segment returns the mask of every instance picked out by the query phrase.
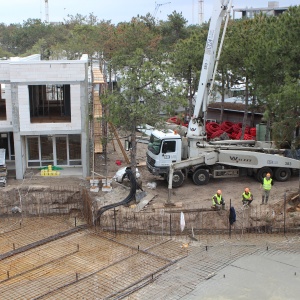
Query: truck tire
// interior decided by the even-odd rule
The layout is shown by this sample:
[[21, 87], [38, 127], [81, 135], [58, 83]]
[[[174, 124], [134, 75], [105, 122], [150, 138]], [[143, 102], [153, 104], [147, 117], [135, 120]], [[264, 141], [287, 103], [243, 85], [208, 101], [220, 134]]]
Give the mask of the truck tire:
[[262, 182], [263, 178], [265, 177], [267, 173], [270, 173], [272, 178], [273, 174], [273, 172], [271, 168], [267, 167], [262, 167], [264, 168], [259, 169], [256, 175], [256, 179], [260, 182]]
[[281, 182], [286, 181], [290, 178], [291, 174], [291, 170], [288, 168], [277, 168], [274, 175], [276, 180]]
[[203, 169], [197, 169], [193, 174], [193, 182], [197, 185], [204, 185], [208, 183], [210, 178], [209, 176], [209, 172], [207, 170]]
[[173, 174], [172, 183], [172, 187], [176, 188], [181, 186], [183, 183], [185, 179], [185, 177], [182, 171], [175, 171]]

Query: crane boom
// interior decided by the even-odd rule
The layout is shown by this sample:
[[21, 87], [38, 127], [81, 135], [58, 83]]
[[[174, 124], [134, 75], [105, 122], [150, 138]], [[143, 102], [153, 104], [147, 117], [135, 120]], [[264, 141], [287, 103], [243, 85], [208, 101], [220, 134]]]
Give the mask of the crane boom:
[[[231, 178], [246, 175], [253, 175], [261, 183], [266, 173], [274, 174], [275, 179], [279, 181], [284, 181], [288, 180], [294, 170], [300, 170], [300, 160], [288, 157], [279, 149], [275, 149], [272, 143], [264, 143], [257, 141], [206, 141], [205, 122], [207, 105], [214, 81], [214, 76], [217, 69], [217, 65], [220, 55], [228, 21], [232, 0], [215, 0], [213, 13], [210, 24], [205, 50], [200, 78], [196, 103], [194, 114], [189, 124], [187, 136], [176, 131], [170, 130], [153, 130], [150, 137], [147, 154], [147, 168], [152, 174], [161, 176], [167, 180], [169, 192], [168, 201], [170, 200], [172, 187], [177, 187], [181, 186], [187, 177], [191, 175], [193, 182], [197, 185], [202, 185], [207, 184], [210, 178]], [[219, 44], [220, 27], [226, 14], [226, 19], [221, 40]], [[205, 114], [203, 121], [201, 113]]]
[[[212, 87], [214, 70], [216, 63], [216, 58], [218, 46], [218, 42], [220, 33], [221, 26], [224, 16], [229, 17], [229, 12], [231, 5], [232, 0], [215, 0], [207, 38], [201, 72], [194, 111], [194, 114], [191, 119], [188, 128], [188, 137], [198, 136], [205, 136], [205, 123], [203, 120], [207, 108], [209, 93]], [[226, 30], [225, 26], [223, 30]], [[219, 52], [221, 49], [219, 47]]]
[[167, 2], [165, 3], [156, 3], [155, 10], [153, 15], [155, 18], [158, 11], [159, 8], [164, 5], [169, 4], [172, 2]]

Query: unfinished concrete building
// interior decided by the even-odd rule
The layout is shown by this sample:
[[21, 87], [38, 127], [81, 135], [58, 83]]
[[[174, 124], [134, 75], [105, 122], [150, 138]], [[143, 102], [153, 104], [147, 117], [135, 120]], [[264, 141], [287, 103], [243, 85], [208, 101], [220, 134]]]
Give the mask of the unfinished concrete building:
[[26, 168], [38, 168], [49, 165], [81, 168], [81, 176], [87, 176], [89, 172], [88, 109], [88, 55], [83, 55], [80, 60], [41, 61], [39, 54], [23, 58], [14, 58], [4, 61], [0, 61], [0, 96], [0, 148], [6, 149], [6, 162], [15, 162], [16, 179], [23, 179]]

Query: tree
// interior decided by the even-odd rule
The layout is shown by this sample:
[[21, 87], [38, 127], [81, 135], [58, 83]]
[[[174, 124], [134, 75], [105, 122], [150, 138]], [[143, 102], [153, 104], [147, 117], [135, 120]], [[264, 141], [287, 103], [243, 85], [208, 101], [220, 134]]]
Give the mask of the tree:
[[12, 56], [13, 56], [13, 54], [9, 52], [4, 50], [0, 47], [0, 58], [8, 58]]
[[112, 61], [114, 71], [119, 70], [120, 79], [118, 82], [118, 88], [106, 94], [103, 98], [103, 104], [108, 107], [109, 114], [105, 116], [107, 121], [111, 122], [121, 129], [129, 130], [131, 139], [132, 150], [131, 151], [131, 163], [134, 171], [136, 164], [136, 129], [137, 125], [148, 124], [154, 125], [161, 120], [160, 113], [163, 112], [167, 113], [172, 110], [181, 103], [184, 98], [183, 93], [184, 89], [180, 83], [175, 83], [170, 75], [168, 63], [164, 60], [159, 63], [157, 60], [153, 61], [147, 57], [142, 49], [136, 49], [126, 60], [126, 66], [124, 66], [124, 55], [121, 64], [119, 58]]
[[188, 101], [187, 105], [184, 106], [188, 108], [188, 115], [191, 116], [193, 115], [193, 106], [192, 101], [196, 93], [200, 77], [200, 73], [202, 64], [207, 33], [207, 26], [200, 27], [195, 27], [190, 33], [189, 37], [180, 40], [175, 44], [174, 51], [170, 53], [171, 69], [177, 80], [184, 81], [186, 84], [187, 89], [186, 92], [186, 97]]
[[186, 38], [188, 34], [188, 31], [186, 27], [187, 21], [183, 16], [182, 13], [178, 13], [175, 11], [170, 15], [168, 15], [168, 20], [166, 21], [160, 21], [159, 26], [162, 37], [161, 43], [160, 44], [160, 48], [164, 51], [170, 51], [173, 45], [180, 40]]
[[[286, 147], [296, 149], [300, 147], [300, 138], [299, 134], [300, 120], [300, 79], [296, 80], [289, 77], [287, 77], [284, 85], [282, 85], [278, 91], [267, 96], [267, 101], [268, 105], [271, 109], [267, 110], [270, 119], [272, 119], [272, 136], [276, 143], [278, 147]], [[298, 135], [295, 133], [298, 132]]]
[[299, 123], [299, 99], [299, 80], [300, 58], [299, 50], [300, 46], [299, 36], [300, 32], [299, 26], [300, 10], [300, 6], [291, 8], [283, 14], [277, 17], [271, 17], [259, 16], [260, 27], [256, 27], [256, 38], [255, 42], [256, 54], [254, 62], [255, 70], [253, 81], [257, 87], [257, 92], [260, 102], [265, 108], [264, 118], [272, 130], [272, 139], [280, 146], [285, 139], [290, 144], [292, 143], [295, 147], [299, 147], [299, 137], [295, 136], [295, 132]]
[[[251, 19], [233, 21], [229, 23], [226, 38], [224, 43], [225, 45], [221, 57], [221, 61], [225, 59], [227, 67], [232, 74], [230, 79], [231, 83], [245, 85], [245, 95], [244, 93], [245, 106], [242, 127], [242, 133], [240, 139], [244, 138], [245, 129], [247, 124], [247, 120], [249, 105], [249, 98], [251, 85], [254, 72], [253, 56], [255, 55], [254, 41], [256, 37], [256, 30], [255, 21]], [[225, 75], [223, 69], [222, 73]]]

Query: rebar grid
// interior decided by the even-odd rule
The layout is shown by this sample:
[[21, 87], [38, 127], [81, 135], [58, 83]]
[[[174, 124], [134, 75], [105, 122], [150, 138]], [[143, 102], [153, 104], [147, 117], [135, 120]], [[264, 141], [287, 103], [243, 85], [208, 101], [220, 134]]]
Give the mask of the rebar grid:
[[0, 219], [0, 254], [16, 249], [29, 244], [58, 233], [69, 229], [75, 226], [71, 223], [69, 218], [64, 218], [57, 216], [50, 216], [52, 217], [34, 218], [8, 218]]
[[[214, 219], [221, 219], [207, 231], [205, 224], [212, 221], [212, 215], [200, 212], [185, 213], [187, 227], [182, 233], [179, 227], [179, 218], [161, 212], [150, 214], [125, 213], [126, 220], [125, 224], [117, 223], [117, 228], [115, 221], [122, 221], [122, 214], [118, 213], [115, 218], [113, 214], [107, 214], [103, 220], [108, 225], [103, 228], [98, 228], [77, 232], [26, 251], [0, 260], [0, 294], [2, 299], [120, 299], [127, 297], [131, 299], [177, 299], [189, 294], [197, 285], [242, 256], [260, 253], [271, 255], [279, 251], [289, 251], [299, 253], [299, 234], [265, 234], [256, 232], [236, 230], [229, 239], [227, 227], [228, 217], [227, 211], [213, 212]], [[33, 218], [23, 218], [20, 229], [19, 218], [0, 219], [0, 242], [4, 241], [4, 248], [0, 243], [0, 254], [10, 251], [59, 233], [74, 228], [76, 221], [68, 216], [61, 217]], [[249, 211], [248, 216], [257, 216], [257, 212]], [[226, 229], [218, 227], [222, 222]], [[193, 228], [193, 224], [197, 224], [198, 228]], [[150, 224], [151, 230], [145, 227]], [[206, 230], [209, 234], [203, 235]]]
[[77, 282], [73, 285], [69, 285], [53, 293], [39, 299], [55, 299], [63, 297], [67, 299], [113, 299], [129, 288], [138, 283], [147, 279], [151, 279], [151, 274], [155, 274], [159, 270], [163, 268], [167, 263], [163, 260], [147, 255], [141, 252], [139, 252], [116, 264], [111, 266]]
[[[149, 236], [141, 237], [133, 236], [124, 243], [125, 239], [120, 235], [111, 239], [111, 235], [101, 237], [101, 233], [89, 230], [78, 232], [52, 242], [6, 258], [0, 261], [0, 289], [1, 299], [42, 299], [61, 298], [82, 298], [93, 299], [107, 297], [114, 297], [151, 280], [154, 275], [175, 262], [186, 254], [180, 251], [179, 246], [174, 241], [161, 239], [151, 238], [149, 244]], [[165, 249], [166, 258], [155, 253], [154, 248], [163, 246], [171, 252], [173, 246], [179, 250], [169, 258]], [[38, 225], [40, 218], [36, 218], [35, 226], [36, 236], [42, 236], [38, 231], [44, 232], [42, 227]], [[146, 249], [151, 249], [152, 253], [148, 253]], [[52, 221], [57, 222], [57, 218], [52, 218]], [[136, 241], [134, 246], [132, 240]], [[27, 241], [32, 239], [27, 237]]]
[[151, 283], [142, 289], [132, 293], [127, 299], [133, 300], [136, 299], [180, 299], [188, 295], [202, 282], [209, 279], [215, 275], [221, 270], [241, 257], [255, 254], [266, 255], [274, 255], [284, 251], [296, 253], [300, 253], [300, 235], [295, 235], [284, 236], [275, 234], [271, 235], [259, 235], [257, 236], [252, 234], [252, 239], [250, 236], [241, 241], [237, 241], [234, 239], [221, 239], [216, 236], [207, 236], [203, 238], [201, 242], [192, 242], [189, 248], [189, 255], [175, 265], [170, 267], [169, 272], [164, 273]]

